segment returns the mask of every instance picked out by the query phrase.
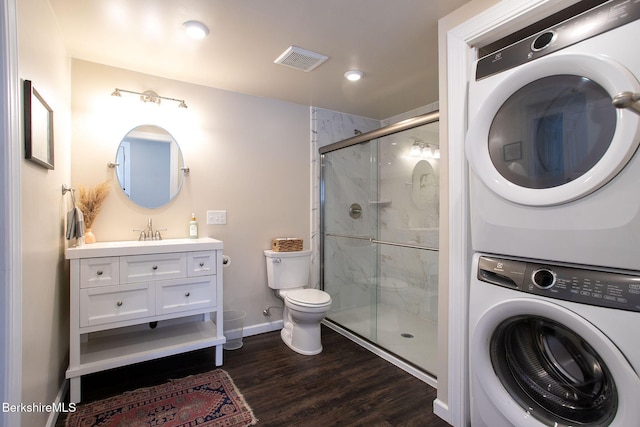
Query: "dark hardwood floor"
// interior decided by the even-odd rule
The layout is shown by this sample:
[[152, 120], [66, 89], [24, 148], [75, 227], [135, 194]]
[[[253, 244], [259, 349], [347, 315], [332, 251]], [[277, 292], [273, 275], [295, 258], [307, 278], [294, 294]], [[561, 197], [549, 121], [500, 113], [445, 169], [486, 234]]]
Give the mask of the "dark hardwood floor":
[[[432, 404], [437, 392], [426, 384], [323, 325], [322, 336], [324, 351], [317, 356], [304, 356], [291, 351], [281, 340], [278, 331], [244, 338], [244, 347], [238, 350], [225, 351], [223, 368], [228, 372], [259, 420], [258, 426], [408, 426], [443, 427], [449, 425], [432, 413]], [[85, 376], [82, 381], [83, 402], [101, 399], [129, 390], [156, 385], [172, 379], [216, 369], [213, 348], [193, 352]], [[61, 413], [56, 426], [64, 426], [65, 415]]]

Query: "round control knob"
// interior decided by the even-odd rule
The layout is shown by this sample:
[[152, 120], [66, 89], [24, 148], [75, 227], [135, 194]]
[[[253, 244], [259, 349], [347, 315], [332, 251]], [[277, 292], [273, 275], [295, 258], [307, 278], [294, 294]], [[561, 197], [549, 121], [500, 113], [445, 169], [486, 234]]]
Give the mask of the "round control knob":
[[532, 280], [535, 286], [541, 289], [548, 289], [555, 285], [556, 279], [556, 274], [552, 271], [548, 269], [538, 269], [533, 272], [532, 276]]
[[546, 48], [553, 42], [556, 37], [556, 33], [552, 31], [548, 31], [541, 34], [535, 38], [531, 45], [531, 49], [536, 52], [542, 50]]

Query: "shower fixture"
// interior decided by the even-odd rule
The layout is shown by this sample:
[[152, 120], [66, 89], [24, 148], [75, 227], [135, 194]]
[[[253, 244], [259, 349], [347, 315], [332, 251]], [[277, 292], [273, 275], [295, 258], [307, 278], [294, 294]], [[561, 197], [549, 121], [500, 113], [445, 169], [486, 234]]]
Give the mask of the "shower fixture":
[[115, 89], [110, 96], [121, 97], [123, 92], [131, 94], [140, 95], [140, 100], [145, 103], [154, 103], [160, 105], [162, 99], [166, 100], [178, 102], [178, 108], [188, 108], [185, 101], [183, 100], [161, 96], [152, 90], [148, 90], [143, 92], [139, 92], [116, 88]]

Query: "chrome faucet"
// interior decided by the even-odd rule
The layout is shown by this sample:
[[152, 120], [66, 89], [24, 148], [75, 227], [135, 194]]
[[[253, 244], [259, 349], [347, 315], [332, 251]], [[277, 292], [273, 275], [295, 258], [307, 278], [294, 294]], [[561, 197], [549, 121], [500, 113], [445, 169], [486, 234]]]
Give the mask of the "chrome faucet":
[[156, 240], [162, 240], [162, 236], [160, 232], [166, 230], [166, 228], [159, 229], [153, 230], [152, 221], [152, 217], [149, 217], [147, 226], [146, 230], [144, 229], [133, 229], [133, 231], [139, 231], [140, 233], [139, 237], [139, 241]]

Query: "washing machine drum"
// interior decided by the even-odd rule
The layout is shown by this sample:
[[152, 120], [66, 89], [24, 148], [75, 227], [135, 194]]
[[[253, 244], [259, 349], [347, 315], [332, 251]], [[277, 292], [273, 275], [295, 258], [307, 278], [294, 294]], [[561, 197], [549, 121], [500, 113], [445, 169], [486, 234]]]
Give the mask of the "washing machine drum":
[[591, 346], [574, 332], [556, 322], [546, 318], [533, 316], [513, 317], [503, 322], [495, 331], [491, 340], [491, 358], [494, 369], [500, 380], [511, 396], [524, 408], [531, 408], [530, 413], [546, 425], [568, 426], [581, 425], [608, 425], [615, 417], [618, 406], [617, 390], [612, 375], [602, 359]]

